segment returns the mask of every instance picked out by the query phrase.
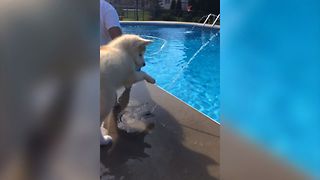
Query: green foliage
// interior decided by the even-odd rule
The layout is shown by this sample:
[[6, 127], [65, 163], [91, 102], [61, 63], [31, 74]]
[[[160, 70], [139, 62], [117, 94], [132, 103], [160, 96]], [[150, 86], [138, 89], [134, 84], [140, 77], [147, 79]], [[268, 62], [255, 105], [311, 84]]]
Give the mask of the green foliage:
[[150, 4], [151, 4], [150, 9], [150, 13], [151, 19], [156, 19], [154, 18], [160, 16], [160, 12], [161, 8], [159, 4], [159, 1], [161, 0], [149, 0]]
[[189, 4], [192, 5], [192, 10], [195, 11], [202, 11], [206, 13], [207, 14], [212, 13], [216, 14], [220, 14], [220, 0], [189, 0]]
[[162, 13], [160, 17], [160, 20], [169, 21], [176, 21], [177, 19], [177, 17], [171, 14], [173, 13], [169, 12], [165, 12], [167, 13]]
[[[150, 20], [175, 21], [192, 22], [198, 22], [201, 17], [210, 13], [219, 14], [219, 0], [189, 0], [188, 4], [192, 6], [192, 12], [182, 11], [182, 4], [181, 0], [171, 0], [170, 10], [162, 9], [159, 4], [159, 0], [139, 0], [140, 2], [144, 1], [144, 3], [149, 5], [147, 9], [144, 9], [142, 4], [138, 12], [138, 16], [140, 21], [145, 20], [143, 21]], [[120, 10], [118, 9], [119, 14], [122, 20], [136, 20], [136, 11], [130, 11], [120, 8]], [[209, 22], [212, 23], [212, 17]], [[217, 24], [220, 24], [219, 20]]]
[[[123, 11], [123, 13], [122, 20], [129, 21], [136, 21], [136, 12], [134, 11]], [[142, 21], [146, 21], [151, 20], [151, 16], [149, 11], [141, 11], [143, 10], [137, 12], [139, 13], [138, 15], [139, 19], [137, 20]]]
[[182, 5], [181, 0], [177, 0], [176, 6], [176, 10], [181, 11], [182, 9]]
[[175, 10], [176, 8], [176, 0], [173, 0], [171, 1], [170, 10]]

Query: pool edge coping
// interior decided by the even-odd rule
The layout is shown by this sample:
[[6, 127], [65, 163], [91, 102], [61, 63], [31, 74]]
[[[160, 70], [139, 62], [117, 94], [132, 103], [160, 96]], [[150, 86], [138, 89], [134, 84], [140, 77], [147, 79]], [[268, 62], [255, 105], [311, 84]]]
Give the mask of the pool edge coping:
[[120, 21], [120, 23], [133, 24], [139, 23], [144, 24], [159, 24], [164, 25], [162, 24], [167, 25], [188, 25], [201, 27], [212, 28], [220, 30], [220, 25], [215, 25], [212, 27], [213, 26], [206, 24], [207, 25], [203, 25], [202, 23], [189, 22], [173, 21]]
[[215, 123], [220, 126], [221, 126], [221, 123], [217, 121], [218, 120], [212, 118], [204, 113], [193, 107], [187, 103], [185, 102], [181, 99], [171, 93], [158, 85], [154, 85], [155, 87], [159, 89], [165, 93], [166, 93], [170, 96], [171, 96], [181, 103], [185, 104], [187, 106], [193, 110], [197, 112], [201, 115], [209, 119], [210, 121], [211, 119], [211, 122]]

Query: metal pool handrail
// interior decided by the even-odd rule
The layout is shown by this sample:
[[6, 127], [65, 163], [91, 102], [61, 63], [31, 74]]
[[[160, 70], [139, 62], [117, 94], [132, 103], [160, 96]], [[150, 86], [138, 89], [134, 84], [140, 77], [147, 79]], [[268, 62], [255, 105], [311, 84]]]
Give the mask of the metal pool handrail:
[[206, 19], [203, 24], [204, 27], [212, 15], [212, 17], [216, 17], [212, 25], [211, 26], [211, 27], [215, 27], [214, 26], [219, 18], [220, 18], [220, 14], [217, 16], [213, 14], [208, 14]]
[[219, 18], [220, 18], [220, 14], [219, 14], [214, 21], [212, 25], [213, 28], [214, 26]]

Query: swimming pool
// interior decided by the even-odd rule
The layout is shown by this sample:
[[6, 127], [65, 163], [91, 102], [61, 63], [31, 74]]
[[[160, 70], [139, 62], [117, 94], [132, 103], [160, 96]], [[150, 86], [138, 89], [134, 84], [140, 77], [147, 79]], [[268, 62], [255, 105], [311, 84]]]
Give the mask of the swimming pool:
[[145, 60], [147, 65], [143, 70], [152, 75], [157, 80], [157, 85], [188, 104], [192, 107], [203, 113], [213, 119], [219, 122], [220, 94], [220, 35], [218, 29], [188, 25], [178, 24], [174, 24], [128, 23], [121, 23], [124, 33], [135, 34], [154, 41], [147, 49], [145, 56]]

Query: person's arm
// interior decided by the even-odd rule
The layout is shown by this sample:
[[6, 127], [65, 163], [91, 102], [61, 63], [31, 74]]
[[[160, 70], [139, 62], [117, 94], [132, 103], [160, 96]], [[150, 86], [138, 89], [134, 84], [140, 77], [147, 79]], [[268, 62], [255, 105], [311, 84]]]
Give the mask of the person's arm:
[[106, 2], [105, 5], [104, 12], [102, 12], [104, 17], [104, 24], [106, 33], [112, 38], [110, 39], [114, 39], [117, 37], [122, 35], [121, 27], [120, 26], [119, 17], [117, 12], [114, 7], [110, 4]]
[[122, 31], [121, 31], [120, 27], [110, 27], [112, 28], [108, 29], [108, 32], [111, 38], [111, 39], [115, 39], [117, 37], [122, 35]]

